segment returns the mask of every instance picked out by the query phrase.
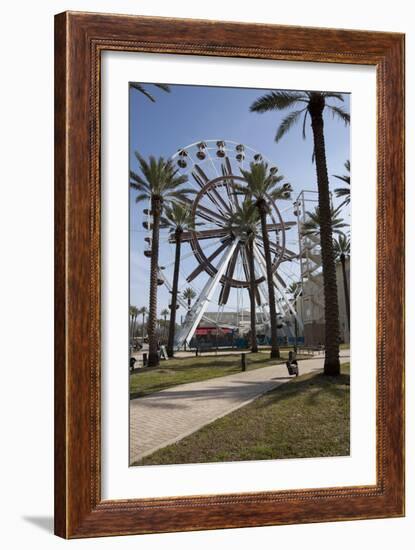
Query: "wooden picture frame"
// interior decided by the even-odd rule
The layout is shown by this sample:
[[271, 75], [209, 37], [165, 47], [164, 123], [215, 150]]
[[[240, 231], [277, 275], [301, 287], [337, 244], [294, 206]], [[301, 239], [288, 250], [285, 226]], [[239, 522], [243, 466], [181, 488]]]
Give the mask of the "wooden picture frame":
[[[404, 512], [404, 175], [404, 35], [388, 33], [114, 15], [64, 12], [55, 17], [55, 381], [55, 534], [70, 538], [226, 528], [403, 516]], [[186, 54], [261, 59], [358, 64], [376, 66], [377, 76], [377, 425], [376, 443], [377, 481], [373, 486], [323, 488], [240, 494], [101, 501], [100, 413], [101, 409], [100, 362], [100, 54], [106, 50]]]

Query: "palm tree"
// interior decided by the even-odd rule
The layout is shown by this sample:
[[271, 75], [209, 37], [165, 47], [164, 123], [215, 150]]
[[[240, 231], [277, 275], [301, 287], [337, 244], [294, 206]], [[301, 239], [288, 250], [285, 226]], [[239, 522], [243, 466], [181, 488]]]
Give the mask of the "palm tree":
[[170, 227], [170, 233], [176, 245], [175, 252], [175, 258], [172, 291], [172, 298], [170, 306], [170, 318], [167, 351], [168, 357], [174, 357], [174, 343], [176, 320], [177, 301], [180, 263], [181, 255], [181, 239], [184, 231], [193, 231], [194, 225], [191, 209], [186, 205], [174, 201], [170, 206], [166, 207], [164, 215], [166, 226]]
[[187, 287], [182, 293], [182, 297], [187, 300], [188, 308], [189, 311], [191, 308], [191, 304], [192, 300], [196, 297], [196, 293], [191, 287]]
[[251, 353], [257, 353], [258, 349], [256, 331], [256, 286], [255, 281], [254, 252], [253, 248], [256, 233], [257, 233], [259, 219], [258, 210], [256, 206], [247, 195], [241, 206], [239, 204], [236, 209], [229, 218], [229, 228], [233, 234], [238, 234], [245, 245], [245, 250], [247, 259], [249, 280], [250, 312], [251, 338]]
[[142, 317], [142, 338], [144, 344], [145, 328], [145, 316], [148, 312], [147, 308], [144, 306], [138, 309], [138, 315], [141, 315]]
[[[131, 83], [131, 87], [147, 97], [151, 102], [155, 102], [156, 101], [154, 97], [150, 94], [142, 84], [138, 83]], [[169, 92], [171, 91], [169, 86], [165, 84], [153, 84], [153, 86], [157, 87], [157, 88], [162, 90], [165, 92]]]
[[167, 324], [167, 317], [169, 314], [169, 310], [167, 309], [163, 309], [161, 312], [161, 314], [163, 318], [164, 321], [163, 326], [164, 324], [163, 333], [163, 340], [165, 340]]
[[130, 306], [130, 309], [129, 309], [131, 321], [130, 324], [130, 338], [134, 338], [135, 331], [136, 325], [136, 320], [138, 316], [138, 308], [134, 306]]
[[241, 172], [246, 182], [246, 186], [237, 185], [239, 192], [246, 195], [252, 199], [255, 206], [257, 208], [261, 225], [262, 236], [266, 266], [271, 330], [271, 359], [280, 358], [280, 353], [278, 344], [277, 327], [277, 320], [273, 276], [273, 272], [267, 224], [267, 216], [269, 212], [268, 200], [286, 199], [290, 198], [292, 188], [289, 183], [279, 185], [284, 176], [276, 175], [278, 171], [276, 167], [269, 169], [267, 163], [263, 162], [250, 162], [250, 170], [241, 169]]
[[277, 131], [275, 139], [277, 143], [303, 115], [303, 138], [305, 138], [306, 123], [308, 115], [310, 116], [313, 136], [319, 204], [321, 215], [321, 247], [324, 285], [325, 315], [325, 354], [324, 373], [328, 375], [340, 375], [339, 346], [339, 316], [335, 262], [333, 249], [329, 186], [324, 135], [324, 125], [323, 112], [327, 110], [346, 124], [350, 123], [350, 115], [337, 105], [328, 101], [344, 101], [342, 94], [334, 92], [320, 92], [272, 91], [256, 100], [251, 106], [251, 111], [261, 113], [269, 111], [279, 111], [294, 107], [299, 107], [289, 113], [282, 121]]
[[158, 278], [159, 238], [160, 224], [164, 203], [170, 200], [186, 198], [186, 194], [194, 191], [190, 189], [186, 189], [180, 186], [187, 181], [187, 175], [179, 175], [171, 160], [165, 160], [162, 156], [158, 160], [152, 155], [147, 162], [138, 152], [134, 152], [138, 161], [142, 175], [130, 170], [130, 184], [132, 188], [138, 191], [136, 202], [147, 200], [151, 202], [152, 226], [151, 253], [150, 282], [150, 292], [148, 326], [149, 349], [148, 366], [157, 366], [159, 362], [157, 335], [157, 300]]
[[334, 251], [336, 259], [340, 260], [342, 268], [343, 285], [345, 300], [348, 325], [350, 331], [350, 303], [348, 285], [346, 273], [346, 259], [350, 257], [350, 237], [343, 234], [340, 234], [333, 242]]
[[[303, 235], [315, 235], [320, 237], [321, 229], [321, 221], [320, 208], [317, 206], [313, 212], [306, 211], [307, 217], [305, 222], [303, 223], [301, 231]], [[331, 222], [331, 227], [332, 233], [339, 235], [343, 235], [342, 229], [349, 226], [342, 218], [338, 218], [339, 208], [335, 209], [331, 208], [330, 210]]]
[[334, 177], [344, 182], [348, 187], [344, 187], [335, 189], [335, 193], [337, 198], [345, 197], [344, 201], [342, 202], [341, 206], [350, 204], [351, 195], [350, 192], [351, 191], [350, 186], [351, 181], [350, 174], [350, 160], [347, 160], [344, 164], [347, 173], [344, 175], [334, 175]]

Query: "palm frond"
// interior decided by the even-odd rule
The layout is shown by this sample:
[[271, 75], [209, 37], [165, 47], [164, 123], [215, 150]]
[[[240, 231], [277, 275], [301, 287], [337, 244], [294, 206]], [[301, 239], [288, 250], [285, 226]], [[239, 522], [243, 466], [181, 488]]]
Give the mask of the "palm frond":
[[337, 198], [338, 198], [351, 195], [350, 194], [350, 188], [338, 188], [334, 190]]
[[187, 182], [188, 180], [188, 176], [186, 175], [177, 175], [176, 176], [177, 172], [170, 173], [168, 178], [166, 178], [166, 182], [163, 188], [167, 191], [174, 189]]
[[291, 198], [292, 188], [291, 184], [287, 183], [283, 185], [278, 187], [270, 192], [269, 195], [272, 200], [287, 200]]
[[335, 178], [342, 181], [347, 184], [350, 185], [350, 176], [343, 175], [343, 176], [338, 175], [334, 175]]
[[297, 110], [290, 113], [281, 123], [278, 129], [275, 137], [275, 141], [278, 142], [290, 129], [298, 120], [300, 116], [305, 109], [300, 109], [302, 110]]
[[130, 186], [135, 189], [139, 190], [143, 190], [150, 191], [150, 188], [147, 182], [138, 174], [131, 170], [130, 171]]
[[[306, 211], [307, 219], [302, 225], [301, 233], [304, 235], [320, 235], [320, 219], [321, 221], [320, 211], [319, 207], [315, 207], [314, 211]], [[345, 223], [343, 219], [338, 217], [340, 206], [334, 209], [332, 208], [330, 212], [331, 227], [333, 234], [343, 234], [342, 228], [349, 227], [349, 224]]]
[[306, 99], [302, 93], [289, 91], [282, 91], [272, 91], [254, 101], [250, 107], [250, 112], [255, 112], [262, 113], [273, 110], [282, 110], [294, 105], [295, 104], [300, 101], [305, 101]]
[[176, 186], [172, 189], [168, 189], [166, 190], [166, 194], [170, 196], [171, 195], [175, 194], [186, 195], [195, 194], [198, 192], [192, 188], [183, 188], [177, 189], [177, 186]]
[[171, 91], [170, 86], [166, 84], [154, 84], [154, 86], [168, 93], [172, 92]]
[[145, 200], [148, 200], [150, 197], [148, 193], [142, 193], [138, 195], [137, 195], [135, 199], [136, 203], [141, 202]]
[[333, 98], [341, 101], [344, 102], [343, 94], [336, 92], [321, 92], [321, 96], [322, 95], [326, 98]]
[[350, 114], [345, 111], [341, 108], [337, 106], [329, 105], [326, 106], [331, 110], [333, 117], [337, 116], [339, 118], [347, 125], [350, 124]]
[[302, 134], [303, 140], [307, 139], [306, 138], [306, 121], [308, 113], [308, 111], [307, 109], [303, 119]]
[[141, 93], [147, 97], [150, 101], [155, 102], [155, 100], [153, 96], [140, 84], [136, 83], [130, 83], [131, 87]]
[[349, 236], [339, 232], [338, 237], [333, 239], [333, 250], [335, 254], [336, 259], [340, 259], [342, 254], [346, 258], [350, 256], [351, 246], [350, 238]]

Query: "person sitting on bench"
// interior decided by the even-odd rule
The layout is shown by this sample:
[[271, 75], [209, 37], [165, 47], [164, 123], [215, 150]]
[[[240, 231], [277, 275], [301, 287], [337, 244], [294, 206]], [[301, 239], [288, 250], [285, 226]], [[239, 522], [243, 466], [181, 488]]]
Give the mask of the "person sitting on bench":
[[130, 368], [130, 372], [133, 372], [135, 367], [136, 359], [134, 357], [130, 357], [129, 364]]
[[289, 375], [294, 375], [298, 376], [299, 375], [299, 371], [298, 364], [296, 357], [296, 352], [292, 351], [290, 351], [288, 355], [288, 359], [286, 363]]

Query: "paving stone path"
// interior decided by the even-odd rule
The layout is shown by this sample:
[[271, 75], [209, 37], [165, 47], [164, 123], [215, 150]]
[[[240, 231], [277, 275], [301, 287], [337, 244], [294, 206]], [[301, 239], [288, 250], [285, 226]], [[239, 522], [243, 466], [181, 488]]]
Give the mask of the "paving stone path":
[[[130, 401], [130, 464], [135, 462], [159, 449], [175, 442], [198, 430], [207, 424], [247, 404], [267, 392], [290, 380], [285, 364], [281, 364], [204, 381], [179, 385], [153, 394]], [[300, 375], [322, 369], [324, 356], [299, 361]], [[349, 360], [348, 352], [342, 354], [342, 362]]]

